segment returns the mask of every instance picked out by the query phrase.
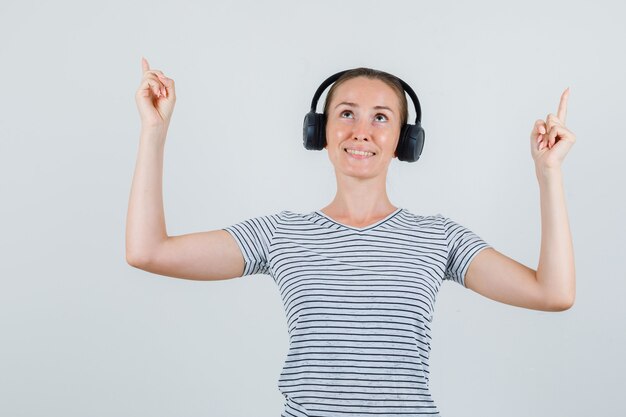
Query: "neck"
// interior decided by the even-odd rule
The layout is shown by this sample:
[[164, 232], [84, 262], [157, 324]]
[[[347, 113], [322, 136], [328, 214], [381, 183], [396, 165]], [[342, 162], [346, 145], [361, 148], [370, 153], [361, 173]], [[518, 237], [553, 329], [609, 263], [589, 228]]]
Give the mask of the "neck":
[[350, 176], [337, 175], [337, 191], [333, 201], [321, 210], [323, 212], [337, 219], [341, 219], [349, 223], [365, 223], [385, 216], [397, 209], [391, 202], [388, 197], [386, 189], [386, 175], [381, 175], [371, 178], [364, 179]]

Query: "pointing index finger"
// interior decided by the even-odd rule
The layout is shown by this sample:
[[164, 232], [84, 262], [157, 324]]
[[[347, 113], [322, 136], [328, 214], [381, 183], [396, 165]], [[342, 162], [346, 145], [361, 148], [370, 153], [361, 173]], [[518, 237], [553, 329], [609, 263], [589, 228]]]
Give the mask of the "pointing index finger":
[[558, 119], [564, 124], [565, 122], [567, 111], [567, 102], [569, 95], [569, 87], [564, 90], [564, 91], [561, 96], [561, 97], [558, 109], [557, 114]]
[[142, 69], [144, 73], [149, 70], [149, 65], [145, 57], [142, 57]]

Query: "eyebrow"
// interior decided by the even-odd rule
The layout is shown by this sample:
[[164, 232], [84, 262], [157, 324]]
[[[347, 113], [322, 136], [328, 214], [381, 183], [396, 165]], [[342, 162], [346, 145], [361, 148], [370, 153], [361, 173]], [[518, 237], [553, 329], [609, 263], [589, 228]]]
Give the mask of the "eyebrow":
[[[341, 102], [335, 106], [335, 108], [339, 107], [341, 105], [346, 105], [359, 108], [358, 104], [351, 102]], [[386, 106], [382, 106], [378, 105], [379, 106], [375, 106], [374, 109], [385, 109], [389, 111], [393, 114], [394, 113], [392, 109]]]

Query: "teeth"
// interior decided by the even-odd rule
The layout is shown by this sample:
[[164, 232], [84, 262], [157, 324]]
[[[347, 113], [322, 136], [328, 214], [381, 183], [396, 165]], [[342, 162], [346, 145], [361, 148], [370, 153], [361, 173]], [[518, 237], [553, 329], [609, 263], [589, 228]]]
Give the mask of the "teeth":
[[355, 150], [347, 149], [347, 152], [353, 154], [366, 156], [370, 156], [374, 154], [371, 152], [359, 151]]

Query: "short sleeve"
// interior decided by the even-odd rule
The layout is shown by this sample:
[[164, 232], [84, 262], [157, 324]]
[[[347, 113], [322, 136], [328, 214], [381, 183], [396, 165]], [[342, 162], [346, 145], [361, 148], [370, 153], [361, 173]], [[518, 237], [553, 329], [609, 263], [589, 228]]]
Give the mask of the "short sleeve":
[[266, 215], [244, 220], [240, 222], [223, 228], [233, 236], [239, 247], [243, 256], [245, 264], [242, 276], [258, 274], [268, 274], [269, 270], [268, 255], [271, 242], [280, 214], [281, 213]]
[[491, 246], [480, 237], [469, 229], [446, 217], [440, 214], [442, 220], [445, 233], [445, 237], [448, 248], [448, 257], [444, 279], [453, 281], [465, 287], [465, 276], [470, 264], [472, 260], [481, 250]]

